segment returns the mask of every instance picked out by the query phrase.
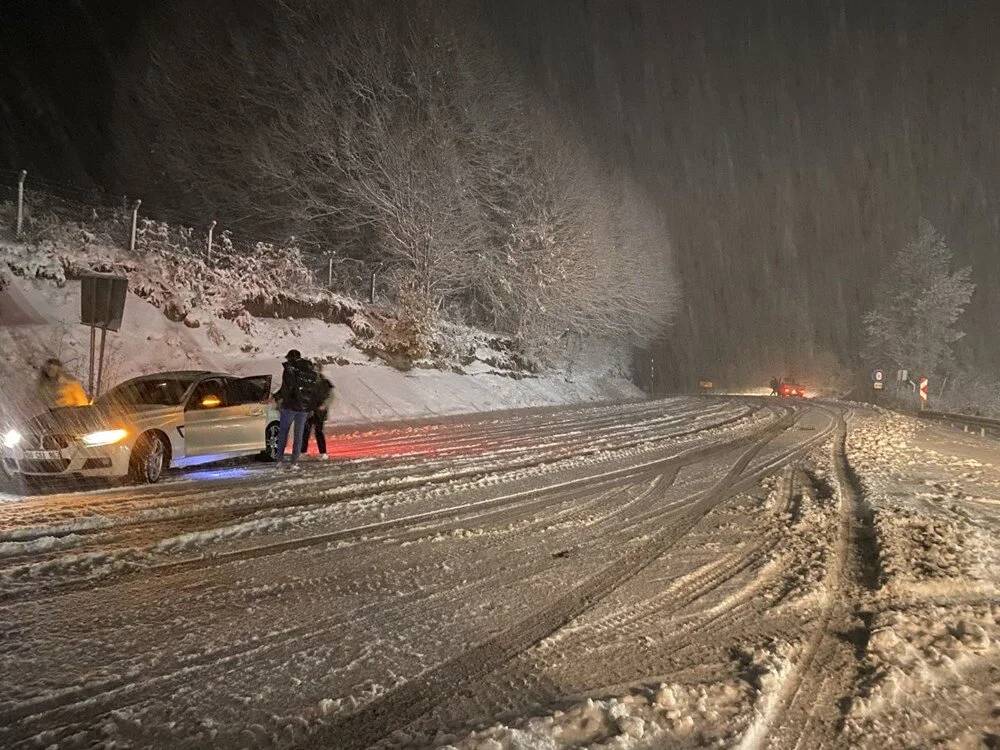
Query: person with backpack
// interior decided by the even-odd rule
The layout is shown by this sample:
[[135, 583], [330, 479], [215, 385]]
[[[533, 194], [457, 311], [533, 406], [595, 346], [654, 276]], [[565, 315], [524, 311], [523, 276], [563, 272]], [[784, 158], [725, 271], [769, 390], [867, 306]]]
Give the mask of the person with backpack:
[[311, 431], [314, 432], [320, 460], [329, 460], [326, 443], [324, 427], [334, 395], [334, 385], [322, 374], [322, 365], [318, 362], [314, 364], [318, 380], [314, 396], [315, 406], [306, 424], [302, 447], [307, 451]]
[[318, 376], [312, 363], [302, 357], [298, 350], [289, 350], [283, 363], [282, 383], [275, 395], [279, 408], [279, 427], [277, 456], [279, 463], [284, 464], [289, 431], [292, 431], [293, 439], [292, 453], [289, 466], [295, 469], [302, 450], [305, 427], [315, 405], [318, 381]]

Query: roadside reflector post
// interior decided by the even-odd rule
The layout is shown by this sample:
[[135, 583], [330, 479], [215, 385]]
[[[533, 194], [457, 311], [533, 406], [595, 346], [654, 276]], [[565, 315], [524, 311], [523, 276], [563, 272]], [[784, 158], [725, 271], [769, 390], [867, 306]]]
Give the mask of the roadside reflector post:
[[130, 253], [135, 251], [137, 228], [137, 220], [139, 209], [142, 203], [141, 199], [137, 199], [134, 205], [132, 213], [129, 247]]
[[18, 190], [16, 222], [16, 237], [20, 238], [23, 233], [23, 215], [24, 193], [24, 187], [27, 171], [22, 169], [19, 174], [18, 185]]
[[209, 264], [211, 263], [212, 255], [213, 233], [215, 225], [216, 227], [217, 221], [213, 219], [208, 229], [207, 248], [207, 259]]

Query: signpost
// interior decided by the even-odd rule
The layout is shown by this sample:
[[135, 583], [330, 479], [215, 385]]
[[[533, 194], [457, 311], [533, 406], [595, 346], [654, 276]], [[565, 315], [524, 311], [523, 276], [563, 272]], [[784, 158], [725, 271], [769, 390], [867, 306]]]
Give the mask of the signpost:
[[[88, 387], [92, 399], [100, 395], [102, 380], [107, 330], [118, 332], [122, 323], [128, 283], [126, 278], [107, 274], [90, 273], [81, 278], [81, 323], [90, 326], [89, 374]], [[99, 357], [97, 361], [97, 370], [96, 391], [94, 379], [96, 332], [97, 328], [101, 329]]]
[[879, 369], [875, 369], [872, 373], [873, 389], [879, 391], [884, 390], [884, 374], [883, 370]]

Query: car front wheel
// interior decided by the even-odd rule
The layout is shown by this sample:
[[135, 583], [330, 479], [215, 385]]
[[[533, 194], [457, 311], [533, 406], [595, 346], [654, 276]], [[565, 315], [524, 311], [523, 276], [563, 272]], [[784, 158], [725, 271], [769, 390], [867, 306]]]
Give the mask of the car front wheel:
[[167, 457], [167, 449], [162, 438], [154, 433], [146, 433], [138, 439], [132, 451], [130, 462], [129, 478], [134, 482], [146, 484], [156, 483], [161, 477], [166, 467]]

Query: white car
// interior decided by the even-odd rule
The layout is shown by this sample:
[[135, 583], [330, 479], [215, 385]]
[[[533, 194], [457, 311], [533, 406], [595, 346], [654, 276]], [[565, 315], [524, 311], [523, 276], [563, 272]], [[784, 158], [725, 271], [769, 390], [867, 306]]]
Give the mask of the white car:
[[168, 467], [187, 467], [236, 457], [257, 455], [273, 461], [277, 456], [278, 417], [270, 401], [271, 376], [242, 377], [204, 371], [177, 371], [144, 376], [121, 383], [88, 406], [55, 409], [35, 417], [23, 425], [10, 427], [0, 437], [4, 469], [14, 477], [76, 477], [129, 478], [138, 483], [155, 483]]

